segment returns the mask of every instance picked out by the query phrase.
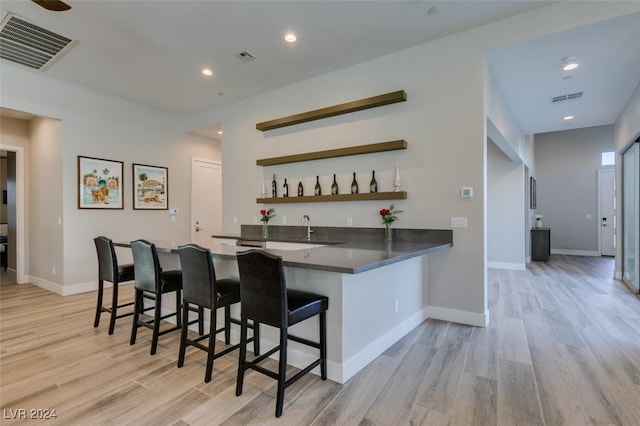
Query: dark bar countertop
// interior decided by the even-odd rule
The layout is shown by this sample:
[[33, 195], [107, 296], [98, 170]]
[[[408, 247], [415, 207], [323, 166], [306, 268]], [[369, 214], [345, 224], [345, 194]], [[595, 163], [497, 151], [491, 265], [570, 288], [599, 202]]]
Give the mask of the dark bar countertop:
[[[215, 239], [226, 239], [237, 240], [239, 244], [265, 245], [271, 242], [304, 244], [308, 244], [309, 248], [288, 249], [262, 248], [282, 257], [285, 266], [351, 274], [356, 274], [427, 254], [453, 246], [452, 230], [400, 229], [394, 229], [393, 242], [384, 242], [384, 228], [362, 228], [312, 227], [314, 233], [309, 241], [306, 237], [306, 227], [294, 226], [270, 226], [268, 239], [262, 238], [262, 227], [258, 225], [242, 225], [241, 234], [213, 234], [209, 246], [215, 258], [224, 259], [235, 259], [238, 252], [254, 248], [249, 246], [216, 244]], [[149, 240], [155, 244], [159, 252], [168, 252], [177, 253], [178, 246], [188, 243], [163, 240]], [[115, 246], [130, 247], [129, 242], [113, 242]]]

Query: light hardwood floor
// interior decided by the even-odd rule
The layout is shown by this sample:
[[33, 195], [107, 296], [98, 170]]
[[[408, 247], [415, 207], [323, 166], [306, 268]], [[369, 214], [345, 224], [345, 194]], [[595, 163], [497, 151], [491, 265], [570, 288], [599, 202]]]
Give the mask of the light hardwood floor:
[[[43, 424], [253, 425], [273, 424], [304, 425], [640, 425], [640, 300], [619, 282], [612, 279], [614, 260], [554, 255], [549, 263], [532, 263], [526, 272], [489, 270], [491, 326], [482, 329], [434, 320], [425, 321], [343, 386], [309, 375], [287, 390], [283, 417], [275, 419], [275, 381], [253, 372], [246, 374], [243, 396], [235, 397], [236, 353], [215, 361], [213, 381], [204, 384], [204, 352], [189, 350], [183, 369], [176, 368], [178, 334], [161, 336], [157, 355], [149, 356], [150, 331], [140, 330], [137, 345], [129, 346], [130, 319], [118, 321], [115, 334], [108, 337], [106, 316], [97, 330], [92, 327], [95, 293], [61, 297], [31, 285], [0, 285], [0, 403], [3, 413], [2, 424], [28, 424], [25, 420], [6, 419], [19, 409], [54, 409], [58, 417]], [[123, 293], [131, 295], [131, 285]]]

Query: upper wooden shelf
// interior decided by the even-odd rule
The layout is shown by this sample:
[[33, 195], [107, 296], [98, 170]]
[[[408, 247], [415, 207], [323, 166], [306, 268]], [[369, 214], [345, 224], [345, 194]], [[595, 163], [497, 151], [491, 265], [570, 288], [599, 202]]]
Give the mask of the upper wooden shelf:
[[263, 198], [257, 198], [256, 202], [260, 204], [291, 203], [312, 202], [347, 201], [372, 200], [382, 200], [407, 199], [407, 192], [403, 191], [398, 192], [383, 192], [369, 193], [347, 194], [328, 195], [291, 197]]
[[371, 153], [407, 149], [407, 142], [404, 140], [391, 141], [364, 145], [335, 149], [305, 153], [290, 155], [286, 156], [261, 159], [256, 160], [257, 166], [265, 166], [322, 159]]
[[400, 90], [385, 94], [358, 100], [337, 105], [293, 115], [263, 122], [256, 124], [256, 130], [265, 131], [307, 122], [339, 115], [405, 101], [408, 99], [405, 90]]

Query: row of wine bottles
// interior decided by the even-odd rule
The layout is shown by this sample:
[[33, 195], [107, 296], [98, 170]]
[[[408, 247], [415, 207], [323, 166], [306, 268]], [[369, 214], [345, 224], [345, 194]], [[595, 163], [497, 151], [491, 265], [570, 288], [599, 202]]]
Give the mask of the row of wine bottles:
[[[378, 185], [375, 176], [375, 171], [372, 171], [372, 177], [369, 186], [369, 192], [373, 193], [378, 192]], [[350, 190], [352, 195], [359, 193], [359, 186], [356, 177], [356, 172], [354, 172]], [[278, 197], [278, 186], [275, 173], [274, 173], [271, 187], [273, 199]], [[331, 185], [331, 195], [336, 195], [340, 193], [337, 181], [336, 180], [336, 176], [334, 173], [333, 177], [333, 181]], [[317, 196], [322, 195], [322, 189], [320, 183], [319, 176], [316, 176], [316, 181], [314, 189], [314, 195]], [[304, 187], [302, 182], [302, 178], [299, 178], [297, 189], [297, 196], [299, 197], [304, 196]], [[289, 197], [289, 185], [285, 177], [282, 196], [285, 197]]]

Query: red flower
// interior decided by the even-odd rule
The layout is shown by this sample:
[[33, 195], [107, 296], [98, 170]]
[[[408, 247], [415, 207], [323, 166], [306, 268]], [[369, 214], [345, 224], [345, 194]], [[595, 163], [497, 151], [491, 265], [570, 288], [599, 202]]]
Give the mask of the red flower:
[[263, 216], [267, 214], [267, 210], [263, 209], [261, 211], [260, 209], [260, 214], [263, 215]]

